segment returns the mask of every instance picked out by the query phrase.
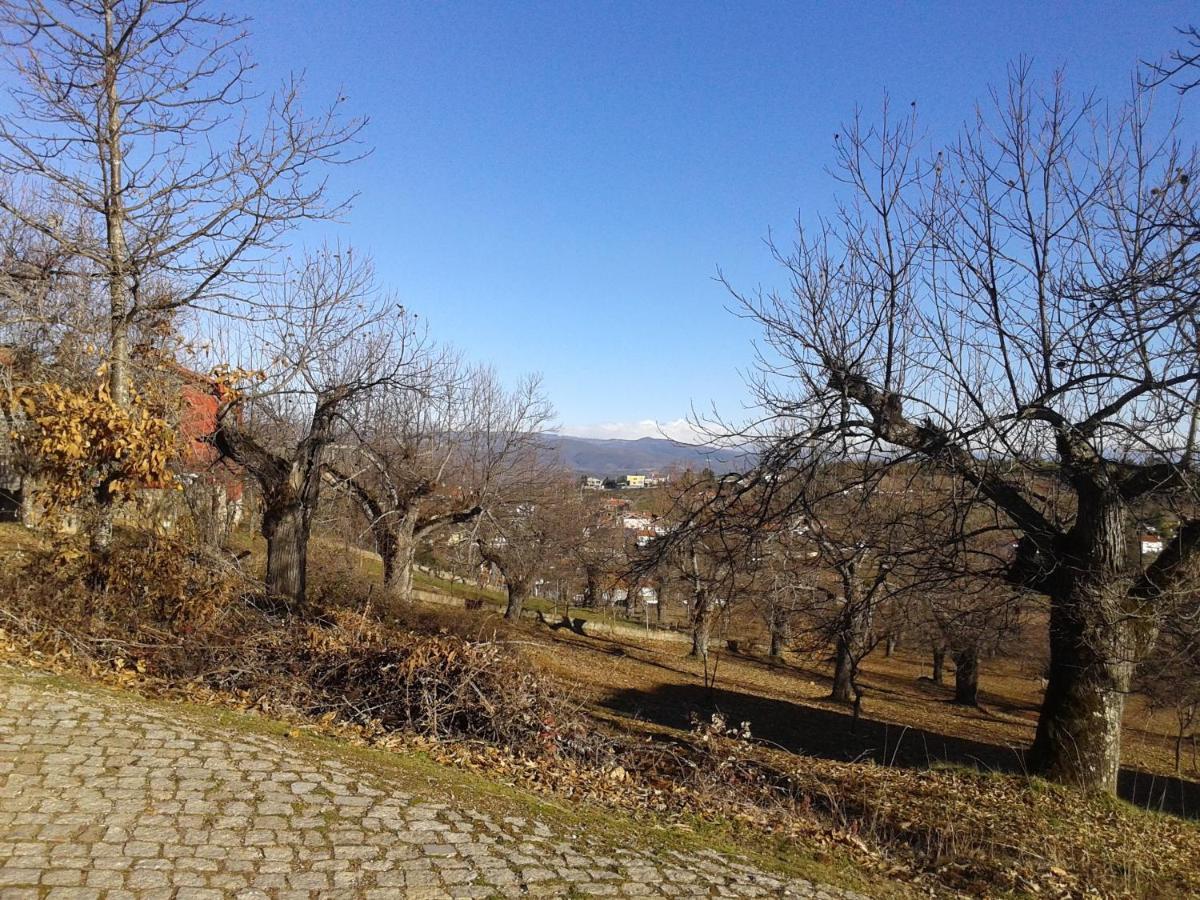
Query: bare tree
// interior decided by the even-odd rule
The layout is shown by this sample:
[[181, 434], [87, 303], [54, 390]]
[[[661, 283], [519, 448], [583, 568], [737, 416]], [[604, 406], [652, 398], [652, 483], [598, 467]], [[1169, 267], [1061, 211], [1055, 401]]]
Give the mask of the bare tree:
[[[9, 93], [12, 108], [0, 122], [0, 172], [12, 181], [0, 194], [0, 208], [71, 255], [87, 262], [107, 293], [107, 361], [110, 392], [117, 405], [126, 405], [130, 386], [131, 332], [141, 320], [156, 320], [184, 308], [222, 309], [238, 293], [237, 285], [298, 221], [336, 215], [345, 204], [329, 202], [321, 166], [350, 159], [362, 121], [340, 122], [334, 107], [312, 119], [301, 108], [298, 82], [293, 78], [266, 102], [257, 131], [248, 123], [250, 61], [243, 48], [245, 18], [216, 11], [200, 0], [7, 0], [0, 7], [0, 29], [17, 80]], [[111, 521], [93, 537], [99, 549], [111, 539]]]
[[895, 613], [912, 587], [911, 561], [928, 553], [922, 504], [927, 495], [914, 485], [928, 486], [917, 467], [894, 468], [889, 461], [864, 453], [852, 459], [838, 460], [814, 454], [790, 470], [778, 470], [767, 491], [777, 509], [770, 518], [787, 517], [798, 577], [814, 581], [798, 625], [811, 642], [834, 648], [832, 700], [861, 705], [862, 691], [858, 678], [861, 663], [887, 636], [880, 622], [897, 618]]
[[308, 540], [322, 485], [323, 464], [328, 448], [349, 431], [348, 424], [356, 409], [378, 393], [407, 383], [422, 384], [427, 363], [423, 341], [406, 310], [387, 297], [377, 296], [371, 262], [357, 259], [349, 249], [328, 249], [308, 256], [296, 271], [288, 271], [264, 292], [264, 315], [229, 339], [229, 354], [243, 353], [242, 372], [262, 372], [266, 380], [228, 396], [218, 416], [218, 426], [211, 440], [224, 456], [247, 470], [260, 484], [263, 507], [261, 530], [267, 541], [267, 592], [300, 605], [304, 604]]
[[919, 587], [907, 605], [934, 652], [934, 681], [941, 684], [944, 659], [949, 653], [955, 668], [954, 702], [977, 707], [981, 658], [1010, 648], [1020, 634], [1023, 592], [1007, 578], [1015, 536], [1011, 528], [1003, 527], [987, 504], [982, 504], [973, 489], [956, 481], [941, 479], [923, 503], [922, 529], [927, 538], [925, 553], [906, 558], [907, 577]]
[[817, 587], [817, 575], [813, 562], [817, 555], [803, 538], [804, 528], [793, 524], [777, 528], [763, 543], [760, 562], [749, 592], [750, 600], [768, 631], [768, 655], [773, 660], [782, 661], [784, 651], [792, 641], [801, 611], [813, 607]]
[[478, 367], [464, 372], [456, 359], [444, 356], [425, 371], [423, 383], [385, 392], [360, 409], [355, 429], [357, 439], [326, 464], [333, 481], [359, 504], [383, 563], [385, 587], [389, 594], [404, 601], [411, 600], [413, 559], [418, 544], [440, 530], [473, 521], [492, 501], [510, 469], [536, 450], [538, 437], [551, 413], [538, 378], [525, 378], [514, 391], [505, 390], [493, 370]]
[[537, 580], [584, 540], [585, 520], [578, 490], [567, 474], [530, 461], [527, 467], [516, 469], [507, 477], [504, 493], [483, 512], [477, 534], [477, 547], [482, 559], [500, 573], [509, 595], [504, 618], [513, 621], [518, 620]]
[[1165, 623], [1161, 642], [1139, 669], [1136, 686], [1148, 698], [1150, 708], [1155, 711], [1169, 711], [1173, 717], [1175, 726], [1174, 759], [1176, 774], [1181, 771], [1184, 742], [1190, 740], [1192, 748], [1192, 767], [1197, 770], [1197, 743], [1200, 738], [1200, 626], [1193, 610], [1190, 614], [1174, 615]]
[[789, 293], [740, 297], [746, 314], [760, 322], [766, 337], [756, 389], [767, 414], [781, 433], [773, 459], [783, 462], [815, 442], [851, 454], [876, 446], [899, 462], [918, 457], [971, 487], [1021, 539], [1011, 572], [1015, 580], [1051, 598], [1049, 682], [1029, 760], [1032, 770], [1061, 781], [1114, 791], [1119, 770], [1121, 717], [1135, 662], [1153, 642], [1159, 615], [1195, 575], [1200, 521], [1187, 520], [1160, 556], [1143, 570], [1130, 542], [1133, 508], [1147, 497], [1192, 491], [1195, 429], [1188, 430], [1200, 385], [1196, 322], [1198, 214], [1195, 152], [1181, 144], [1177, 121], [1150, 121], [1151, 96], [1140, 92], [1125, 106], [1104, 109], [1092, 99], [1073, 100], [1059, 79], [1038, 94], [1023, 65], [952, 147], [924, 159], [918, 153], [915, 119], [886, 116], [878, 129], [855, 122], [836, 139], [839, 177], [851, 194], [836, 216], [813, 232], [802, 230], [791, 253], [776, 252], [792, 279]]
[[736, 475], [718, 481], [708, 472], [697, 477], [687, 474], [676, 479], [670, 486], [671, 511], [664, 517], [670, 524], [664, 534], [653, 539], [634, 560], [633, 572], [640, 576], [657, 574], [664, 586], [680, 585], [686, 592], [692, 639], [690, 655], [707, 661], [713, 624], [722, 610], [728, 611], [734, 602], [750, 591], [757, 556], [758, 524], [738, 502], [743, 497], [736, 489]]
[[596, 608], [612, 585], [630, 568], [629, 561], [630, 544], [621, 523], [620, 514], [601, 509], [598, 497], [584, 497], [585, 539], [574, 547], [575, 563], [582, 577], [583, 595], [582, 606], [589, 608]]

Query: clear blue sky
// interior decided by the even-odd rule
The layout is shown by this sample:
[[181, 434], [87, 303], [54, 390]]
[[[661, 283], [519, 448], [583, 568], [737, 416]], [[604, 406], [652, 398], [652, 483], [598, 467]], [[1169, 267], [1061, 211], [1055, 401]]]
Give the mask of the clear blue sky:
[[829, 209], [836, 190], [827, 175], [832, 136], [858, 103], [872, 113], [887, 90], [897, 102], [916, 101], [933, 136], [949, 134], [1017, 56], [1031, 55], [1040, 73], [1065, 64], [1071, 84], [1112, 96], [1125, 90], [1137, 59], [1160, 56], [1176, 44], [1173, 27], [1200, 19], [1195, 3], [694, 3], [690, 2], [428, 3], [292, 1], [252, 3], [252, 47], [264, 78], [303, 68], [314, 102], [344, 89], [348, 109], [368, 115], [373, 157], [334, 176], [338, 188], [362, 193], [339, 236], [374, 253], [383, 280], [429, 321], [435, 334], [511, 377], [540, 370], [564, 426], [676, 419], [711, 401], [736, 416], [745, 395], [739, 371], [750, 365], [752, 328], [724, 311], [728, 297], [712, 279], [718, 265], [743, 288], [782, 283], [761, 243], [769, 228], [786, 237], [794, 218]]

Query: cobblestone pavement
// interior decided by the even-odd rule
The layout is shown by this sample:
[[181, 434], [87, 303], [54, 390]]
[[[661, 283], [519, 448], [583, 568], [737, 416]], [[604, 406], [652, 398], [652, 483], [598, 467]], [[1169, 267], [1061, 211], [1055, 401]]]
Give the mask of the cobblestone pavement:
[[333, 897], [684, 896], [847, 898], [857, 895], [804, 883], [786, 883], [718, 853], [616, 849], [556, 831], [529, 817], [506, 817], [417, 798], [353, 761], [289, 746], [287, 739], [240, 730], [223, 734], [214, 724], [198, 724], [136, 699], [66, 688], [34, 677], [8, 677], [0, 671], [0, 900], [83, 898], [303, 898]]

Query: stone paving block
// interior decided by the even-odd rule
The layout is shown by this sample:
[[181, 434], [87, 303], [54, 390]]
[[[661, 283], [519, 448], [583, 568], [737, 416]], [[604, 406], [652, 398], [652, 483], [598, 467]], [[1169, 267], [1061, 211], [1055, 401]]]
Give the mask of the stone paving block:
[[183, 900], [325, 898], [477, 898], [543, 896], [785, 896], [839, 900], [866, 900], [852, 893], [805, 883], [791, 884], [719, 853], [614, 849], [574, 834], [559, 834], [547, 823], [520, 816], [498, 817], [485, 812], [423, 800], [393, 788], [385, 778], [337, 759], [311, 757], [268, 735], [221, 735], [129, 697], [114, 698], [0, 673], [0, 900]]

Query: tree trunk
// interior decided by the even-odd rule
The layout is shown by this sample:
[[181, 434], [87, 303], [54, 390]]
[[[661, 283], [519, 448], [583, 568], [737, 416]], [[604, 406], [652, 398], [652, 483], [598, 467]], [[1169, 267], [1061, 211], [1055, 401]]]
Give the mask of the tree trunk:
[[373, 529], [377, 551], [380, 555], [383, 563], [383, 576], [385, 595], [406, 604], [413, 600], [413, 567], [415, 555], [415, 543], [413, 539], [413, 522], [407, 518], [398, 525], [390, 525], [381, 522]]
[[781, 623], [773, 620], [770, 635], [770, 640], [769, 657], [774, 660], [781, 660], [783, 655], [786, 627]]
[[934, 645], [932, 652], [932, 681], [936, 684], [940, 685], [944, 683], [944, 667], [946, 652], [943, 647]]
[[861, 595], [859, 585], [852, 570], [843, 574], [843, 588], [845, 593], [836, 644], [834, 680], [830, 698], [836, 702], [850, 703], [858, 689], [856, 682], [858, 667], [867, 652], [873, 614], [871, 603]]
[[92, 518], [89, 539], [90, 550], [93, 554], [104, 555], [110, 552], [112, 548], [114, 530], [113, 509], [111, 502], [98, 506]]
[[308, 524], [298, 503], [282, 503], [277, 506], [264, 509], [262, 532], [267, 541], [267, 559], [266, 588], [269, 595], [286, 600], [297, 607], [302, 607], [305, 601], [306, 579], [306, 561], [308, 538]]
[[[108, 385], [111, 398], [118, 407], [127, 409], [129, 402], [129, 314], [127, 298], [126, 269], [127, 247], [125, 233], [122, 114], [117, 83], [116, 44], [117, 38], [112, 4], [106, 3], [104, 8], [105, 22], [105, 94], [104, 135], [100, 142], [102, 161], [106, 169], [105, 209], [110, 338], [108, 357]], [[90, 538], [92, 551], [103, 554], [111, 549], [115, 511], [112, 494], [105, 490], [98, 495], [98, 504]]]
[[205, 539], [209, 546], [218, 550], [224, 543], [227, 536], [229, 519], [227, 490], [221, 483], [214, 483], [211, 487], [211, 494], [209, 508], [209, 522], [205, 530]]
[[838, 638], [835, 656], [835, 666], [830, 700], [841, 703], [852, 703], [854, 693], [853, 686], [854, 679], [853, 664], [853, 657], [847, 636], [843, 635]]
[[108, 373], [110, 395], [116, 404], [124, 409], [128, 404], [129, 329], [126, 278], [127, 246], [125, 232], [123, 157], [124, 150], [121, 103], [117, 80], [116, 45], [117, 37], [112, 3], [105, 3], [105, 93], [104, 134], [100, 142], [106, 170], [105, 208], [109, 305], [110, 339]]
[[583, 607], [589, 609], [594, 609], [598, 607], [599, 589], [599, 584], [597, 574], [595, 570], [589, 567], [584, 569], [586, 578], [583, 600]]
[[206, 547], [217, 549], [223, 544], [228, 531], [229, 516], [226, 489], [219, 483], [199, 478], [185, 488], [184, 497], [192, 518], [198, 540]]
[[520, 619], [528, 590], [527, 586], [519, 581], [507, 584], [508, 594], [507, 604], [504, 616], [506, 620], [514, 622]]
[[707, 597], [702, 595], [696, 598], [692, 626], [692, 646], [689, 656], [697, 658], [706, 659], [708, 654], [711, 626], [711, 616], [708, 607]]
[[1137, 656], [1153, 634], [1153, 624], [1125, 607], [1129, 599], [1122, 575], [1128, 566], [1124, 507], [1112, 490], [1099, 487], [1091, 491], [1079, 490], [1079, 509], [1062, 558], [1055, 562], [1062, 574], [1051, 589], [1049, 674], [1035, 738], [1028, 756], [1031, 770], [1052, 780], [1091, 789], [1116, 793], [1120, 764], [1122, 715]]
[[[1120, 652], [1121, 646], [1130, 644], [1131, 624], [1117, 622], [1107, 627], [1084, 621], [1079, 603], [1052, 600], [1050, 635], [1051, 656], [1046, 688], [1035, 738], [1029, 753], [1030, 770], [1049, 779], [1073, 785], [1115, 793], [1120, 766], [1121, 722], [1133, 671], [1132, 655]], [[1097, 606], [1087, 610], [1096, 617]]]
[[33, 478], [22, 477], [21, 484], [20, 522], [27, 528], [31, 528], [35, 526], [34, 484]]
[[953, 657], [955, 665], [955, 686], [954, 703], [973, 706], [978, 706], [978, 653], [977, 648], [972, 647], [967, 649], [955, 652]]
[[87, 528], [91, 553], [98, 556], [105, 556], [111, 551], [114, 538], [115, 511], [112, 496], [105, 484], [94, 491], [94, 504], [89, 513], [81, 517], [81, 525]]
[[892, 657], [898, 645], [898, 638], [893, 634], [889, 633], [886, 638], [885, 651], [885, 655], [888, 659]]

